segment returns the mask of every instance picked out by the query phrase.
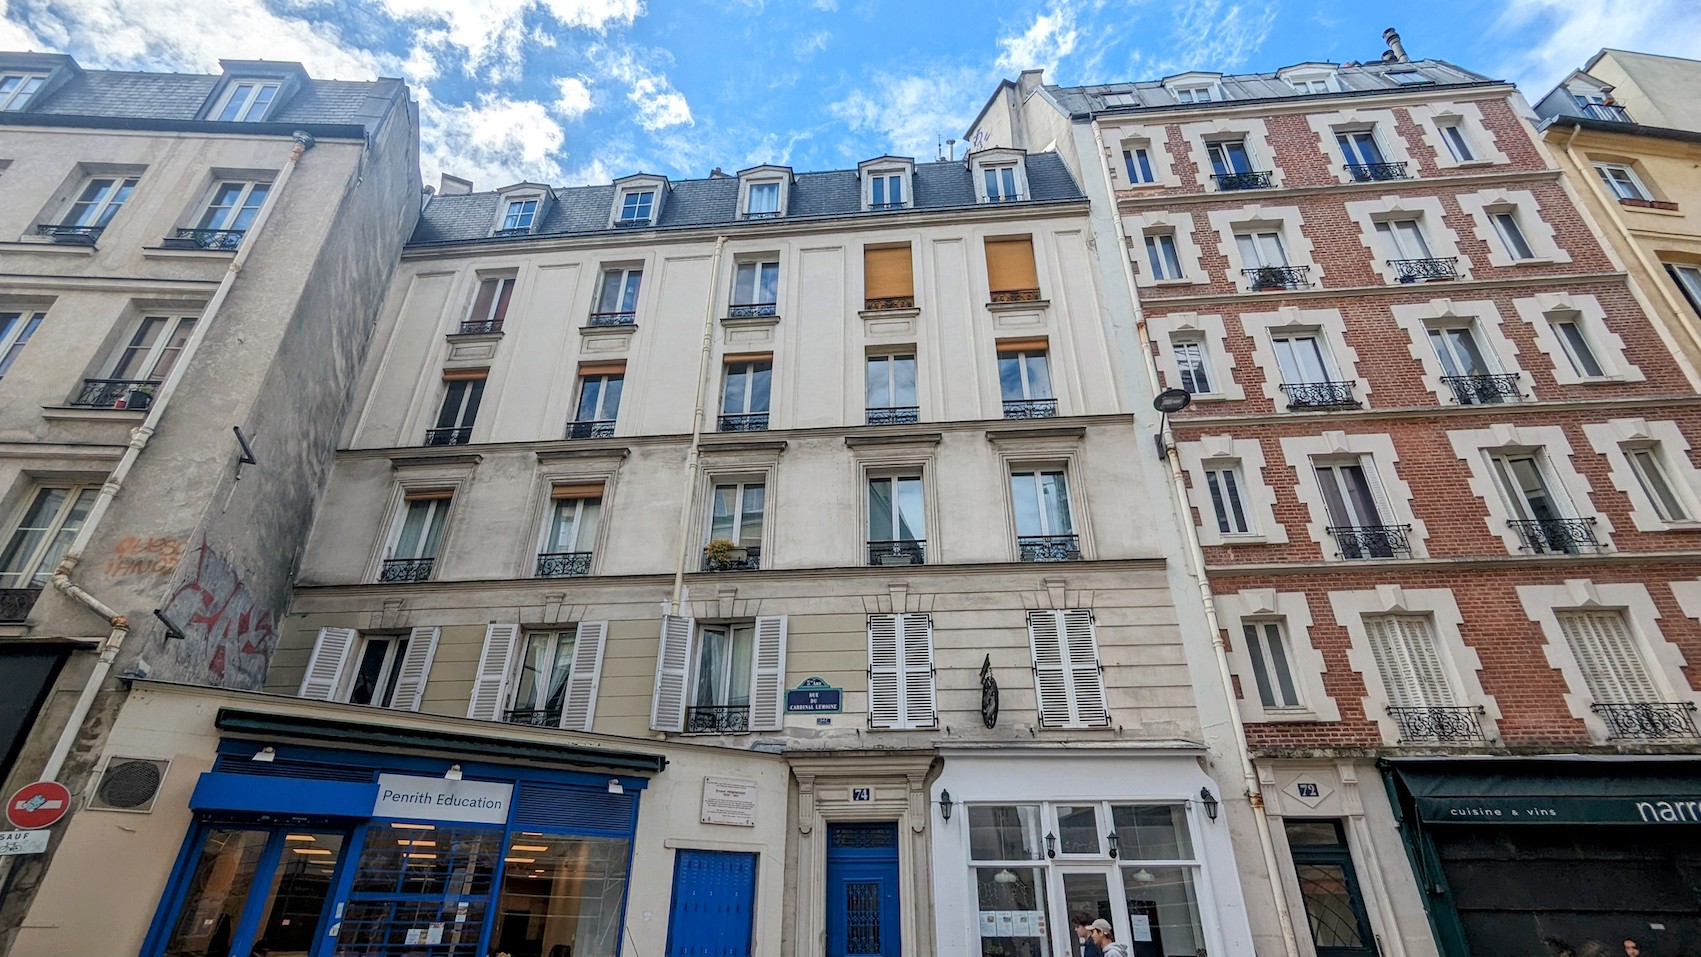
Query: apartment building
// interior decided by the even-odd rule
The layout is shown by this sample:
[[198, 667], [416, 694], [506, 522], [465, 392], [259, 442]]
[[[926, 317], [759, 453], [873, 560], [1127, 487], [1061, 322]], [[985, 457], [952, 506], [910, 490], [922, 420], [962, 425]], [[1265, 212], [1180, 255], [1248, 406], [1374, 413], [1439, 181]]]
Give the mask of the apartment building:
[[[129, 675], [233, 689], [260, 689], [290, 595], [292, 566], [338, 440], [336, 429], [392, 270], [418, 213], [417, 124], [401, 81], [345, 82], [310, 78], [298, 63], [229, 60], [217, 76], [84, 70], [69, 55], [0, 53], [0, 673], [0, 792], [37, 780], [62, 781], [73, 792], [73, 819], [143, 803], [174, 754], [167, 740], [115, 755], [104, 748]], [[34, 901], [37, 915], [89, 914], [82, 894], [37, 895], [47, 856], [35, 845], [0, 859], [0, 948], [39, 954], [41, 923], [16, 931]], [[125, 842], [112, 827], [102, 858]], [[44, 832], [58, 849], [66, 825]]]
[[[1058, 88], [1032, 72], [999, 87], [967, 135], [972, 148], [1057, 149], [1089, 194], [1106, 289], [1137, 305], [1141, 338], [1130, 365], [1191, 401], [1167, 420], [1179, 486], [1192, 510], [1213, 614], [1227, 647], [1279, 870], [1276, 905], [1291, 910], [1297, 954], [1366, 955], [1616, 953], [1627, 940], [1653, 953], [1688, 953], [1701, 945], [1701, 901], [1681, 876], [1696, 853], [1692, 805], [1701, 789], [1693, 664], [1701, 654], [1695, 380], [1689, 360], [1598, 230], [1600, 221], [1537, 138], [1529, 110], [1511, 86], [1436, 60], [1410, 60], [1391, 30], [1389, 52], [1372, 64], [1303, 63], [1264, 75], [1192, 73], [1146, 82]], [[1278, 951], [1277, 925], [1257, 925], [1261, 953]], [[1238, 854], [1255, 897], [1257, 852]], [[1652, 201], [1626, 213], [1683, 216]]]

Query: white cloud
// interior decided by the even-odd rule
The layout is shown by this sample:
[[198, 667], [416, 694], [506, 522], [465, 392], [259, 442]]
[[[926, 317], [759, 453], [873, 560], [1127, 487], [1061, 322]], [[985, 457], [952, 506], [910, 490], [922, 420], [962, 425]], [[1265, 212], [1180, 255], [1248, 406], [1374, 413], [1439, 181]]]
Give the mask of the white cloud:
[[1192, 69], [1230, 72], [1244, 64], [1250, 55], [1260, 48], [1274, 26], [1279, 9], [1275, 4], [1225, 5], [1223, 0], [1193, 0], [1178, 7], [1167, 56], [1158, 60], [1154, 72], [1165, 74]]
[[814, 9], [825, 12], [836, 12], [838, 9], [838, 0], [812, 0], [811, 5]]
[[632, 120], [643, 128], [652, 132], [695, 123], [687, 98], [673, 87], [664, 73], [657, 72], [640, 62], [632, 50], [613, 50], [594, 47], [590, 54], [609, 78], [628, 85], [627, 98], [637, 110]]
[[641, 0], [477, 0], [382, 0], [384, 9], [396, 19], [424, 20], [435, 25], [435, 29], [424, 31], [415, 38], [423, 47], [456, 47], [466, 52], [461, 62], [469, 74], [482, 67], [506, 75], [519, 73], [521, 41], [528, 36], [524, 21], [528, 13], [539, 10], [552, 18], [559, 27], [604, 31], [611, 25], [630, 25], [643, 11]]
[[922, 161], [933, 160], [940, 140], [960, 136], [993, 86], [984, 72], [966, 67], [943, 67], [924, 74], [909, 75], [877, 74], [860, 90], [828, 107], [830, 114], [857, 132], [872, 132], [885, 138], [885, 148], [895, 154], [913, 156]]
[[1050, 12], [1038, 15], [1025, 32], [1015, 36], [1001, 36], [997, 42], [1001, 50], [995, 68], [1003, 73], [1014, 73], [1029, 69], [1045, 69], [1048, 73], [1055, 72], [1057, 62], [1074, 50], [1078, 37], [1075, 25], [1075, 14], [1065, 3], [1054, 4]]
[[592, 109], [594, 105], [593, 98], [588, 85], [583, 77], [560, 77], [555, 80], [559, 95], [553, 106], [554, 111], [569, 120], [577, 119]]
[[522, 180], [553, 183], [562, 175], [557, 156], [566, 139], [562, 128], [550, 115], [546, 105], [532, 100], [514, 99], [490, 93], [480, 95], [475, 103], [444, 107], [421, 91], [420, 106], [422, 121], [422, 166], [427, 183], [434, 181], [441, 170], [474, 181], [476, 189], [491, 189]]
[[1571, 70], [1580, 69], [1591, 55], [1606, 47], [1693, 58], [1701, 47], [1701, 5], [1691, 0], [1609, 0], [1588, 4], [1571, 3], [1567, 0], [1513, 0], [1491, 31], [1500, 35], [1524, 37], [1516, 54], [1496, 69], [1499, 74], [1522, 84], [1531, 101], [1545, 93]]
[[801, 60], [806, 60], [827, 47], [832, 35], [829, 31], [819, 30], [801, 37], [796, 44], [794, 51], [796, 57]]

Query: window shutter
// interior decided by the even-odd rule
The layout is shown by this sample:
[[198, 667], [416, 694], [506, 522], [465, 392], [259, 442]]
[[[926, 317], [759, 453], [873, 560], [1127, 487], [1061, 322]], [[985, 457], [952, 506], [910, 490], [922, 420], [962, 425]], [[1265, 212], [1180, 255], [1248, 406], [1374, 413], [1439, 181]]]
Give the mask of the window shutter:
[[657, 660], [657, 670], [652, 705], [651, 730], [681, 732], [684, 727], [687, 687], [691, 658], [691, 649], [695, 632], [695, 623], [693, 618], [667, 615], [662, 618]]
[[513, 669], [513, 660], [519, 641], [520, 630], [517, 624], [492, 624], [488, 626], [468, 706], [467, 718], [490, 721], [500, 720], [506, 701], [509, 680]]
[[392, 710], [418, 711], [422, 701], [428, 675], [433, 660], [440, 631], [439, 627], [416, 627], [410, 632], [408, 648], [403, 659], [391, 703]]
[[1380, 523], [1384, 525], [1398, 524], [1395, 519], [1395, 513], [1392, 509], [1373, 456], [1365, 455], [1360, 457], [1359, 462], [1363, 469], [1367, 485], [1377, 511]]
[[901, 638], [902, 702], [903, 726], [911, 728], [930, 728], [937, 725], [934, 664], [931, 634], [931, 616], [923, 614], [907, 614], [899, 617], [898, 631]]
[[336, 695], [359, 634], [355, 629], [341, 628], [321, 628], [298, 691], [298, 697], [317, 700], [330, 700]]
[[1455, 705], [1455, 699], [1427, 618], [1407, 615], [1390, 615], [1365, 619], [1374, 658], [1392, 706], [1401, 708], [1444, 707]]
[[565, 730], [590, 731], [593, 719], [607, 630], [607, 621], [585, 621], [578, 625], [573, 657], [561, 713], [560, 727]]
[[1061, 612], [1047, 611], [1029, 611], [1028, 622], [1034, 665], [1037, 705], [1041, 727], [1065, 727], [1071, 725], [1073, 717], [1060, 622]]
[[755, 731], [775, 731], [783, 729], [785, 696], [787, 619], [783, 616], [757, 617], [755, 624], [754, 649], [752, 657], [752, 675], [750, 699], [750, 730]]
[[898, 633], [898, 621], [900, 616], [881, 614], [868, 617], [869, 657], [869, 725], [874, 728], [898, 728], [904, 726], [905, 708], [903, 698], [905, 682], [900, 674], [901, 648]]
[[1096, 644], [1096, 626], [1091, 609], [1071, 609], [1060, 612], [1062, 624], [1074, 721], [1081, 725], [1102, 726], [1110, 723], [1106, 698]]
[[985, 244], [989, 289], [994, 292], [1035, 289], [1039, 286], [1037, 278], [1032, 237], [1006, 239], [986, 239]]
[[864, 248], [865, 299], [879, 299], [909, 297], [914, 295], [911, 249], [907, 243], [903, 247]]
[[1626, 626], [1622, 613], [1613, 611], [1580, 611], [1558, 614], [1558, 621], [1582, 673], [1589, 692], [1597, 703], [1610, 704], [1660, 701], [1661, 696]]

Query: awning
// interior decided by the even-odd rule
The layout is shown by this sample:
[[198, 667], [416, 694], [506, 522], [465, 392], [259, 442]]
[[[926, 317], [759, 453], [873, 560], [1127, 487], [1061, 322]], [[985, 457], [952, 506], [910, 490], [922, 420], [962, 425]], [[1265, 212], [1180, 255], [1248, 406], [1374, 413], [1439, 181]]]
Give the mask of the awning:
[[1621, 760], [1580, 758], [1575, 760], [1386, 760], [1381, 764], [1410, 797], [1420, 819], [1426, 823], [1496, 825], [1535, 824], [1701, 825], [1701, 759]]

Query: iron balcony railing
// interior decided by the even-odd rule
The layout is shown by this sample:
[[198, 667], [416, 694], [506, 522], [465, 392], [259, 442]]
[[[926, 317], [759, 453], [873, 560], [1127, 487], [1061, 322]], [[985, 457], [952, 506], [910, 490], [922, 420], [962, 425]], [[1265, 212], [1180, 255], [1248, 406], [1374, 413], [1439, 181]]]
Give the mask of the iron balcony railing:
[[779, 218], [781, 214], [778, 210], [771, 210], [769, 211], [749, 211], [744, 214], [744, 220], [760, 220], [775, 219]]
[[152, 388], [158, 383], [148, 380], [104, 379], [85, 379], [81, 388], [71, 402], [71, 406], [97, 408], [142, 410], [151, 406]]
[[24, 588], [0, 588], [0, 623], [20, 623], [26, 621], [28, 615], [41, 591], [40, 587], [28, 587]]
[[691, 706], [686, 709], [685, 733], [744, 733], [750, 730], [749, 705], [737, 706]]
[[36, 228], [37, 234], [49, 237], [55, 242], [64, 244], [94, 246], [104, 227], [100, 226], [81, 226], [62, 224], [39, 224]]
[[394, 583], [417, 582], [429, 580], [434, 566], [434, 556], [421, 558], [387, 559], [382, 562], [379, 578], [380, 583]]
[[727, 319], [769, 318], [777, 316], [777, 302], [766, 302], [764, 303], [732, 304], [729, 308]]
[[427, 429], [424, 445], [435, 446], [463, 445], [470, 443], [472, 426], [462, 426], [460, 427], [438, 428]]
[[709, 548], [704, 548], [703, 571], [711, 572], [760, 570], [760, 546], [736, 546], [728, 552], [717, 556], [712, 554]]
[[1346, 164], [1344, 168], [1356, 182], [1367, 182], [1409, 179], [1407, 172], [1407, 162], [1385, 163], [1353, 164]]
[[1079, 539], [1074, 533], [1064, 535], [1034, 535], [1017, 537], [1019, 560], [1025, 562], [1054, 562], [1080, 560]]
[[583, 577], [589, 574], [592, 552], [588, 551], [573, 552], [541, 553], [536, 556], [535, 578], [547, 578]]
[[1248, 171], [1223, 174], [1214, 174], [1212, 177], [1219, 191], [1231, 191], [1272, 188], [1273, 171]]
[[1298, 290], [1310, 287], [1308, 278], [1309, 266], [1263, 266], [1242, 270], [1254, 292], [1280, 289]]
[[1595, 518], [1546, 518], [1546, 519], [1512, 520], [1507, 524], [1517, 531], [1523, 543], [1523, 549], [1535, 554], [1547, 554], [1560, 553], [1577, 554], [1598, 549], [1600, 545], [1594, 533]]
[[1590, 708], [1606, 724], [1609, 740], [1624, 739], [1700, 738], [1695, 719], [1697, 706], [1691, 702], [1635, 702], [1627, 703], [1595, 704]]
[[1590, 118], [1612, 122], [1629, 123], [1633, 122], [1627, 110], [1621, 106], [1615, 105], [1589, 103], [1581, 106], [1584, 115]]
[[1314, 409], [1358, 408], [1360, 404], [1353, 395], [1353, 383], [1344, 381], [1322, 381], [1316, 382], [1284, 384], [1280, 387], [1286, 398], [1289, 408]]
[[1010, 194], [994, 195], [985, 196], [981, 198], [979, 202], [993, 204], [1001, 204], [1021, 202], [1028, 198], [1023, 194], [1015, 193]]
[[626, 229], [637, 228], [645, 228], [650, 226], [652, 222], [651, 217], [643, 217], [641, 218], [624, 218], [616, 220], [614, 224], [616, 228]]
[[916, 565], [925, 564], [925, 540], [868, 541], [868, 564], [872, 566]]
[[990, 302], [995, 303], [1009, 303], [1036, 302], [1040, 300], [1041, 294], [1039, 288], [1030, 288], [1026, 289], [994, 290], [990, 292]]
[[1452, 390], [1457, 402], [1464, 405], [1496, 404], [1518, 399], [1521, 394], [1518, 374], [1472, 374], [1459, 376], [1443, 376], [1440, 380]]
[[866, 410], [866, 424], [875, 425], [913, 424], [918, 423], [919, 413], [919, 407], [897, 407], [871, 408]]
[[1443, 258], [1429, 258], [1388, 260], [1387, 264], [1394, 269], [1397, 281], [1401, 283], [1412, 283], [1421, 281], [1454, 280], [1459, 278], [1456, 256]]
[[769, 413], [764, 412], [747, 414], [723, 414], [718, 417], [718, 432], [741, 432], [766, 431], [769, 427]]
[[900, 202], [878, 203], [871, 203], [867, 206], [870, 211], [879, 211], [896, 210], [906, 208], [906, 203], [899, 201]]
[[1053, 398], [1033, 398], [1029, 399], [1008, 399], [1003, 401], [1003, 419], [1027, 419], [1050, 418], [1057, 416], [1057, 400]]
[[559, 728], [561, 720], [561, 709], [515, 709], [504, 712], [503, 719], [504, 723], [535, 727]]
[[499, 228], [492, 231], [491, 238], [502, 238], [523, 236], [530, 235], [533, 229], [530, 226], [521, 227]]
[[226, 230], [191, 228], [177, 228], [168, 244], [175, 247], [182, 247], [221, 251], [234, 251], [241, 245], [246, 230]]
[[1410, 558], [1412, 554], [1410, 544], [1410, 525], [1371, 525], [1367, 526], [1331, 526], [1327, 528], [1328, 533], [1335, 538], [1341, 557], [1347, 559], [1388, 558]]
[[1386, 710], [1395, 722], [1399, 733], [1398, 743], [1455, 743], [1487, 740], [1480, 720], [1486, 709], [1481, 706], [1444, 706], [1440, 707], [1390, 707]]
[[480, 335], [501, 333], [503, 324], [502, 320], [482, 320], [480, 321], [463, 321], [458, 327], [456, 335]]
[[599, 438], [609, 438], [614, 435], [615, 425], [614, 420], [597, 420], [593, 421], [579, 421], [567, 423], [565, 438], [572, 439]]
[[589, 314], [588, 325], [592, 327], [632, 326], [635, 322], [635, 311], [611, 311], [609, 312], [593, 312]]
[[881, 311], [911, 309], [916, 308], [916, 298], [912, 295], [908, 296], [874, 298], [866, 299], [864, 305], [865, 311]]

